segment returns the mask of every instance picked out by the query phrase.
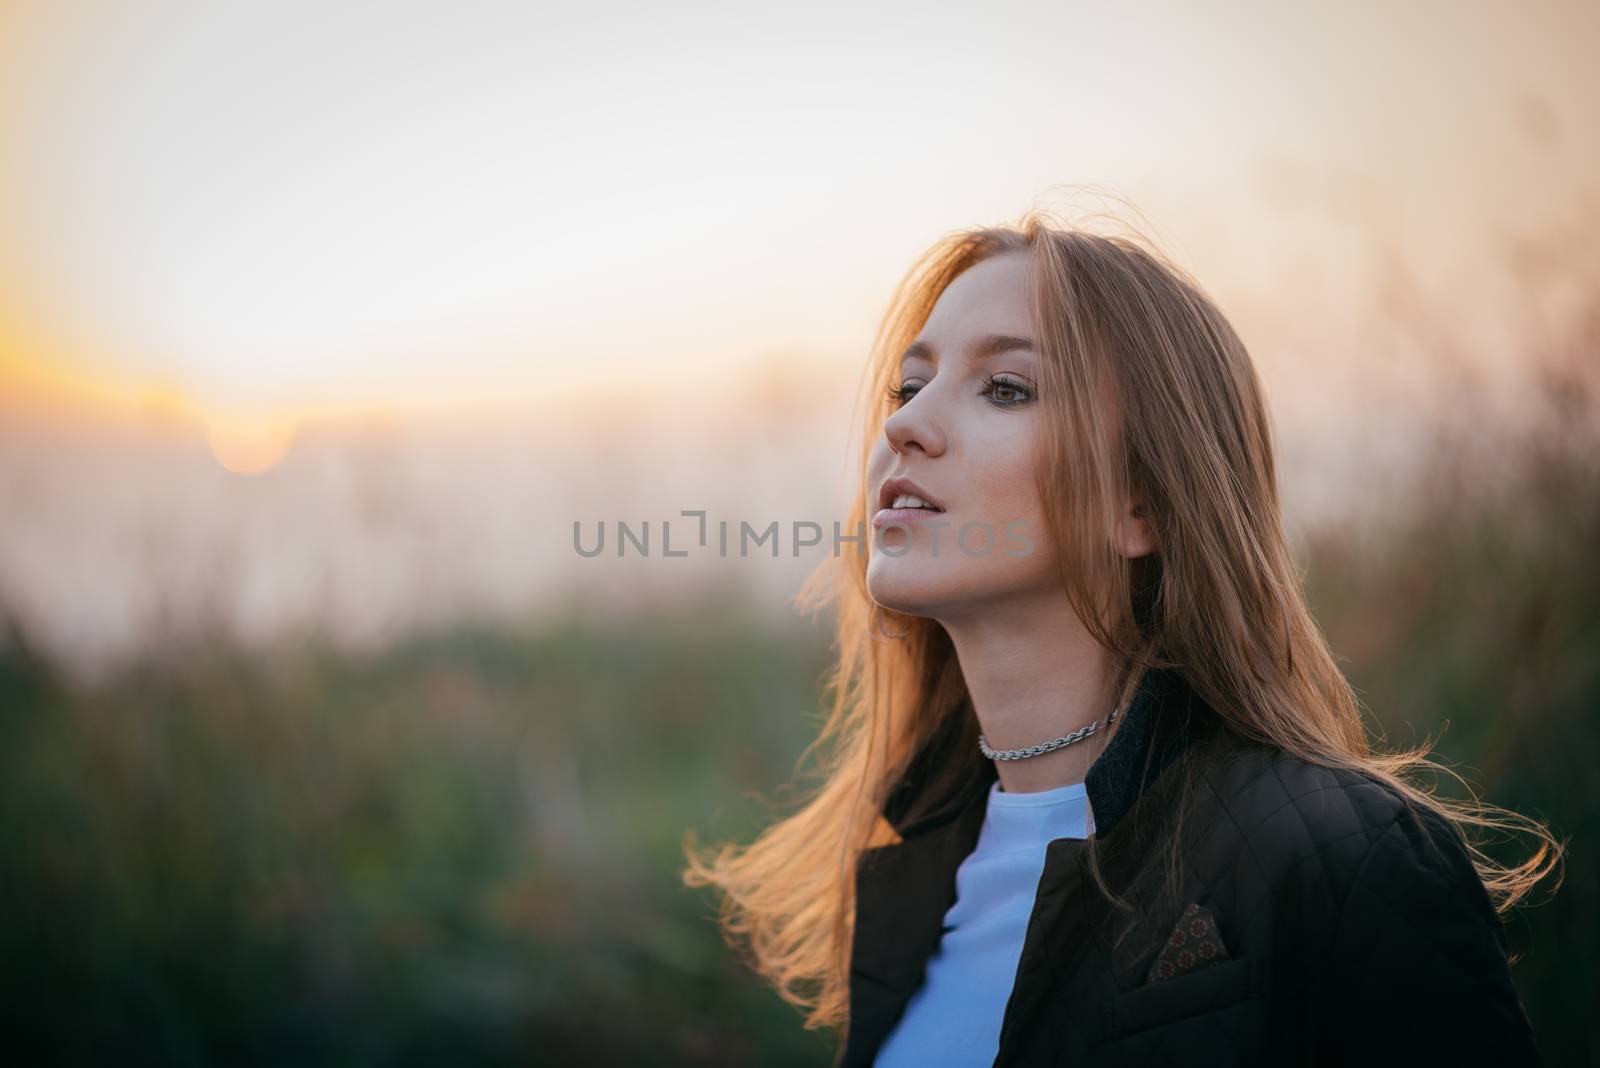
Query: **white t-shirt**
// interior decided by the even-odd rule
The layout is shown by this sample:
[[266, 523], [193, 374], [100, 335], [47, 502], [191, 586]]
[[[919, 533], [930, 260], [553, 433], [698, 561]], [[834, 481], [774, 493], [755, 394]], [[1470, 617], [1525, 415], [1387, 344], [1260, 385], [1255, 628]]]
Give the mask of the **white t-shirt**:
[[956, 901], [947, 911], [940, 943], [928, 963], [925, 978], [875, 1059], [877, 1068], [923, 1068], [927, 1065], [991, 1065], [997, 1053], [1004, 1010], [1010, 996], [1049, 841], [1060, 838], [1085, 838], [1094, 828], [1083, 782], [1038, 792], [1005, 793], [997, 779], [990, 787], [985, 815], [975, 847], [956, 872]]

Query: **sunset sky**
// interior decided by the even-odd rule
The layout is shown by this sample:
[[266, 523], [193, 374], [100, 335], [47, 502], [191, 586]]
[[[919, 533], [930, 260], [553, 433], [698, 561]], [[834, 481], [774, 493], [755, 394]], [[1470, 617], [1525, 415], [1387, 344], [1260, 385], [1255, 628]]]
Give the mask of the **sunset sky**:
[[[1421, 393], [1437, 371], [1381, 357], [1369, 328], [1377, 263], [1399, 257], [1420, 289], [1479, 339], [1507, 331], [1501, 248], [1507, 235], [1548, 231], [1596, 196], [1599, 7], [1589, 3], [1242, 4], [632, 4], [86, 3], [7, 0], [0, 8], [0, 412], [10, 486], [55, 484], [63, 447], [153, 420], [204, 438], [210, 461], [231, 472], [269, 472], [308, 447], [310, 425], [357, 433], [372, 420], [468, 419], [481, 412], [556, 421], [584, 447], [545, 472], [569, 488], [625, 466], [647, 462], [650, 420], [672, 420], [674, 439], [721, 425], [727, 441], [749, 441], [751, 395], [794, 417], [788, 456], [821, 455], [815, 500], [836, 496], [849, 388], [893, 285], [920, 250], [950, 228], [1011, 219], [1032, 206], [1130, 215], [1214, 294], [1253, 348], [1293, 454], [1311, 454], [1315, 425], [1357, 417], [1380, 382]], [[11, 525], [0, 569], [14, 596], [40, 605], [90, 549], [62, 535], [68, 514], [91, 520], [103, 472], [48, 491], [57, 503]], [[164, 492], [188, 479], [149, 454], [145, 477]], [[1516, 362], [1492, 341], [1478, 359]]]
[[[377, 403], [437, 406], [565, 388], [576, 370], [695, 376], [772, 351], [854, 362], [891, 283], [916, 251], [944, 229], [1009, 217], [1075, 183], [1129, 196], [1190, 266], [1219, 289], [1260, 287], [1291, 257], [1331, 277], [1350, 270], [1357, 213], [1442, 264], [1480, 252], [1484, 225], [1525, 219], [1592, 169], [1595, 6], [1457, 4], [1221, 5], [1002, 4], [977, 13], [967, 5], [709, 5], [60, 3], [8, 4], [0, 72], [4, 308], [12, 360], [35, 356], [128, 386], [171, 389], [203, 409], [285, 413]], [[1551, 140], [1547, 155], [1519, 132], [1519, 122]]]

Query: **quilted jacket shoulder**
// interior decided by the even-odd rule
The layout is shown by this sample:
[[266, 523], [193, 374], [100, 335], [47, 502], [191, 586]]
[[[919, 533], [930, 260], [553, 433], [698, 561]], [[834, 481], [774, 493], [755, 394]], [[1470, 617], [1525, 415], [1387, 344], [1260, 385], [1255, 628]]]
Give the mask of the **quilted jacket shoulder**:
[[1242, 745], [1204, 777], [1185, 845], [1190, 899], [1206, 900], [1219, 914], [1230, 954], [1262, 960], [1274, 1000], [1296, 1009], [1295, 1030], [1318, 1037], [1318, 1050], [1331, 1063], [1355, 1063], [1364, 1055], [1384, 1061], [1409, 1050], [1443, 1064], [1453, 1055], [1472, 1063], [1492, 1054], [1502, 1063], [1537, 1064], [1531, 1030], [1509, 976], [1505, 932], [1459, 830], [1430, 806], [1409, 804], [1397, 790], [1365, 773], [1322, 766], [1274, 749]]
[[1323, 766], [1275, 749], [1241, 744], [1203, 778], [1197, 801], [1198, 838], [1191, 834], [1188, 855], [1200, 867], [1195, 874], [1207, 885], [1239, 881], [1249, 888], [1298, 893], [1306, 902], [1339, 903], [1374, 843], [1399, 821], [1411, 818], [1402, 797], [1388, 786], [1360, 772]]

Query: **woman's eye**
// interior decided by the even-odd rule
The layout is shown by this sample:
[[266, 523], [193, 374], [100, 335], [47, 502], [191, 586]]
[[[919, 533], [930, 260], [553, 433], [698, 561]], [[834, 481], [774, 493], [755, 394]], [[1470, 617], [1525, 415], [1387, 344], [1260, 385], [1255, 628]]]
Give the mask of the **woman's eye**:
[[902, 405], [911, 399], [921, 387], [914, 383], [906, 383], [901, 385], [890, 387], [888, 395], [889, 400], [897, 405]]
[[986, 384], [984, 395], [988, 396], [1000, 407], [1016, 407], [1030, 402], [1034, 395], [1032, 389], [1023, 382], [1007, 378], [993, 377]]

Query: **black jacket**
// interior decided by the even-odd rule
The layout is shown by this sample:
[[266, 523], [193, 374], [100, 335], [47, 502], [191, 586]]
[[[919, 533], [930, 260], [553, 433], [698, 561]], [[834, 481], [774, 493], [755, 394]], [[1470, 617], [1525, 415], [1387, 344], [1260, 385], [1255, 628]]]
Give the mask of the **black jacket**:
[[[1460, 1064], [1538, 1065], [1531, 1027], [1510, 979], [1504, 931], [1455, 827], [1426, 809], [1411, 809], [1394, 791], [1366, 775], [1328, 768], [1235, 737], [1174, 671], [1148, 671], [1116, 734], [1085, 775], [1101, 866], [1112, 886], [1136, 904], [1131, 925], [1098, 893], [1083, 863], [1085, 843], [1068, 837], [1050, 842], [999, 1038], [996, 1066]], [[834, 1063], [845, 1068], [869, 1065], [919, 985], [955, 898], [955, 870], [975, 846], [996, 767], [985, 759], [944, 799], [923, 798], [927, 767], [950, 756], [954, 727], [941, 731], [916, 757], [882, 809], [903, 840], [865, 851], [858, 869], [848, 1023]], [[1182, 776], [1161, 774], [1184, 749], [1202, 739], [1212, 742], [1192, 816], [1182, 827], [1181, 891], [1174, 898], [1145, 864], [1153, 844], [1172, 834], [1168, 803]]]

